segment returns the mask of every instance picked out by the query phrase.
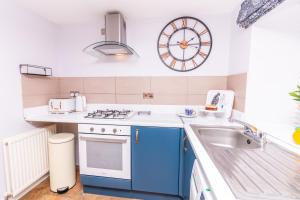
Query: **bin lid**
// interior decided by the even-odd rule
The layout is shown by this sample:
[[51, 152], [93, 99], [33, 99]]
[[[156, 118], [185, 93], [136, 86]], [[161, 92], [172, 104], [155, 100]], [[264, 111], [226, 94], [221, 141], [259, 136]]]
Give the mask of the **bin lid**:
[[48, 142], [49, 140], [49, 143], [59, 144], [60, 143], [65, 143], [70, 141], [74, 139], [74, 134], [72, 133], [58, 133], [60, 134], [55, 134], [49, 137]]

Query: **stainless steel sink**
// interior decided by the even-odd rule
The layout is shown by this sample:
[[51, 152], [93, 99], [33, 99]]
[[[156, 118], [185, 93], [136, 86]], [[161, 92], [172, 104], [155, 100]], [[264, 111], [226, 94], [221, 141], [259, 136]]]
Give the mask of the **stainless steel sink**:
[[252, 149], [256, 149], [261, 147], [261, 145], [255, 141], [242, 134], [243, 130], [239, 129], [229, 128], [206, 128], [202, 127], [204, 128], [195, 128], [193, 131], [198, 133], [197, 136], [201, 141], [207, 144], [219, 147], [226, 148], [235, 148]]
[[261, 145], [242, 134], [243, 129], [226, 127], [191, 126], [194, 132], [221, 174], [238, 200], [291, 200], [300, 199], [300, 156], [285, 149], [269, 141], [261, 148]]

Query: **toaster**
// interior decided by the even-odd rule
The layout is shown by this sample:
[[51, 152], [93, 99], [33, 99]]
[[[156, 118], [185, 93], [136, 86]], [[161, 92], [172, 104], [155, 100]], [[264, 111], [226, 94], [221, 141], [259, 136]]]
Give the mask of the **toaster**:
[[75, 98], [58, 98], [54, 99], [51, 99], [49, 100], [48, 109], [50, 113], [67, 113], [74, 112], [76, 108], [76, 103]]

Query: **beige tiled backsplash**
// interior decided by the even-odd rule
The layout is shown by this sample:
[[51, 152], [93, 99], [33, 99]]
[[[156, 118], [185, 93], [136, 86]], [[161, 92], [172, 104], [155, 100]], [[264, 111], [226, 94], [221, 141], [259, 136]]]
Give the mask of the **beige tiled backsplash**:
[[[69, 97], [69, 92], [75, 90], [86, 96], [88, 103], [108, 103], [131, 104], [165, 104], [182, 105], [186, 104], [191, 105], [201, 105], [205, 104], [207, 91], [213, 89], [231, 89], [237, 92], [235, 107], [240, 110], [244, 109], [246, 78], [246, 74], [240, 74], [231, 76], [197, 76], [189, 77], [185, 76], [179, 77], [81, 77], [65, 77], [57, 78], [55, 77], [49, 78], [30, 76], [22, 76], [23, 100], [24, 107], [29, 107], [43, 105], [47, 104], [49, 98], [61, 97]], [[153, 93], [153, 99], [143, 99], [143, 92]]]
[[60, 92], [59, 91], [59, 78], [53, 78], [55, 77], [47, 78], [49, 77], [29, 76], [22, 76], [22, 84], [23, 106], [26, 107], [30, 107], [42, 105], [47, 105], [50, 98], [54, 98], [58, 96], [59, 96]]
[[194, 77], [189, 77], [188, 80], [188, 94], [198, 95], [200, 94], [204, 94], [206, 95], [209, 90], [220, 89], [226, 89], [227, 85], [227, 77], [225, 76], [198, 76]]
[[154, 99], [156, 94], [163, 94], [163, 98], [161, 99], [165, 99], [165, 96], [172, 95], [187, 95], [188, 93], [188, 77], [152, 77], [151, 80], [151, 92], [155, 93], [154, 94]]
[[[91, 77], [89, 78], [81, 78], [83, 85], [83, 89], [84, 93], [89, 94], [115, 94], [116, 88], [116, 83], [115, 78], [111, 77]], [[62, 89], [66, 89], [62, 86], [61, 85]], [[63, 77], [62, 79], [64, 79]]]
[[234, 108], [241, 111], [244, 111], [245, 106], [246, 90], [247, 77], [247, 73], [241, 73], [243, 74], [229, 75], [227, 79], [227, 89], [235, 91], [235, 97], [234, 104]]
[[115, 80], [116, 94], [123, 94], [127, 95], [134, 94], [141, 94], [144, 92], [149, 92], [151, 89], [151, 79], [148, 77], [116, 77]]
[[84, 79], [77, 77], [66, 77], [64, 78], [59, 78], [59, 86], [58, 91], [59, 89], [60, 94], [69, 94], [70, 91], [78, 91], [82, 93], [84, 92]]

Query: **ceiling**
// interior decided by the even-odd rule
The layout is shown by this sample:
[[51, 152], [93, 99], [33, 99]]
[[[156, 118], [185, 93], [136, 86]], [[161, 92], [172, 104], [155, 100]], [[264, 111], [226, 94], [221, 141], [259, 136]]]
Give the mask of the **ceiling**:
[[182, 15], [194, 15], [219, 14], [228, 13], [234, 10], [240, 4], [241, 0], [15, 0], [20, 4], [38, 14], [57, 24], [69, 24], [80, 23], [97, 19], [102, 18], [107, 11], [120, 11], [128, 18], [134, 18], [138, 19], [143, 18], [158, 18]]

